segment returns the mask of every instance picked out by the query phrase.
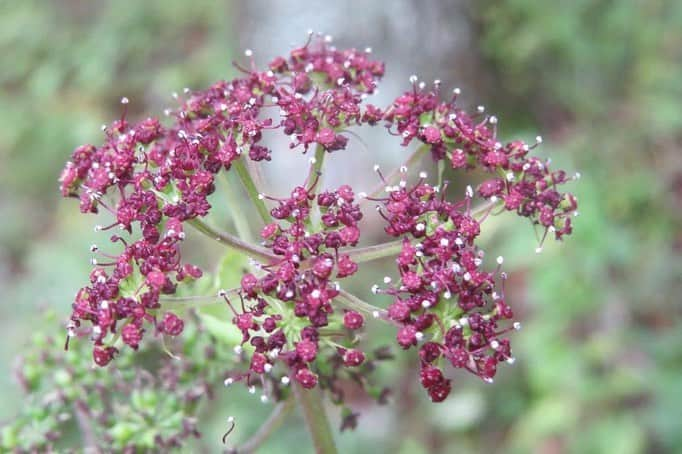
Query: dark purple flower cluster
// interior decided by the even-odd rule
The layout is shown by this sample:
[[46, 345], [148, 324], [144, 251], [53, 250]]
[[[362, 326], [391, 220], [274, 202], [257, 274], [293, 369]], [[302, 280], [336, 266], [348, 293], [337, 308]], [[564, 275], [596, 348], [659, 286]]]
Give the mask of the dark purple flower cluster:
[[[440, 188], [429, 185], [422, 178], [413, 188], [403, 184], [389, 189], [388, 196], [382, 199], [380, 212], [387, 222], [386, 231], [390, 235], [403, 238], [402, 248], [396, 260], [401, 279], [393, 286], [390, 279], [386, 277], [387, 288], [381, 289], [376, 285], [373, 291], [391, 295], [395, 301], [388, 307], [388, 317], [399, 325], [396, 342], [405, 350], [420, 344], [421, 382], [434, 402], [442, 401], [450, 393], [451, 381], [445, 378], [438, 364], [444, 360], [456, 368], [463, 368], [488, 381], [492, 381], [499, 361], [513, 361], [509, 341], [500, 337], [510, 328], [500, 327], [499, 323], [512, 318], [514, 313], [506, 303], [500, 286], [503, 276], [483, 269], [484, 252], [473, 243], [480, 233], [482, 220], [471, 212], [472, 191], [470, 187], [463, 201], [455, 203], [445, 200], [444, 192], [448, 187]], [[497, 273], [503, 260], [498, 258]]]
[[[319, 329], [329, 325], [335, 311], [332, 301], [339, 295], [340, 285], [335, 279], [342, 279], [353, 275], [359, 267], [347, 254], [340, 253], [339, 249], [357, 245], [360, 235], [358, 223], [362, 216], [351, 187], [344, 185], [334, 191], [325, 191], [316, 195], [313, 188], [298, 185], [286, 199], [271, 199], [278, 203], [270, 212], [277, 221], [264, 227], [261, 233], [265, 245], [277, 258], [273, 263], [260, 266], [260, 278], [250, 272], [244, 275], [241, 282], [242, 297], [247, 301], [240, 312], [227, 300], [235, 314], [234, 323], [243, 332], [243, 342], [251, 351], [250, 372], [257, 375], [270, 372], [278, 359], [288, 367], [284, 380], [288, 382], [290, 374], [307, 389], [317, 385], [318, 377], [311, 369], [325, 340], [320, 337]], [[342, 323], [349, 332], [361, 328], [365, 322], [359, 313], [350, 311], [344, 314]], [[347, 367], [359, 366], [364, 360], [364, 354], [359, 350], [343, 349], [343, 362]], [[310, 231], [318, 221], [322, 228], [316, 231]]]
[[[105, 366], [117, 352], [116, 339], [136, 350], [146, 330], [176, 336], [182, 332], [184, 321], [162, 307], [161, 296], [175, 293], [177, 284], [201, 277], [202, 270], [182, 261], [180, 248], [188, 223], [206, 233], [202, 218], [212, 210], [208, 198], [215, 190], [216, 174], [236, 167], [265, 222], [261, 247], [234, 238], [232, 245], [263, 260], [240, 280], [239, 303], [223, 294], [243, 338], [238, 351], [249, 363], [249, 371], [228, 376], [227, 382], [275, 375], [279, 363], [282, 384], [294, 379], [306, 388], [331, 382], [319, 366], [322, 361], [332, 361], [334, 370], [367, 367], [372, 359], [356, 347], [352, 333], [364, 327], [363, 311], [398, 325], [397, 343], [404, 349], [419, 345], [421, 381], [434, 401], [442, 401], [452, 387], [442, 370], [442, 363], [465, 369], [489, 381], [494, 377], [499, 361], [513, 362], [509, 341], [502, 335], [514, 326], [509, 321], [513, 315], [502, 290], [505, 273], [483, 269], [483, 252], [475, 243], [484, 220], [498, 207], [528, 218], [559, 239], [572, 231], [570, 215], [576, 215], [577, 200], [558, 186], [574, 178], [549, 169], [549, 163], [529, 154], [537, 144], [497, 142], [496, 117], [485, 115], [482, 106], [472, 116], [456, 105], [458, 89], [448, 101], [442, 101], [438, 82], [430, 89], [412, 77], [412, 89], [383, 109], [364, 102], [384, 73], [384, 64], [371, 58], [371, 50], [338, 50], [323, 39], [311, 39], [307, 44], [271, 61], [267, 69], [258, 70], [249, 50], [249, 68], [236, 65], [244, 74], [230, 81], [219, 81], [206, 90], [176, 94], [180, 107], [167, 110], [168, 127], [152, 117], [132, 125], [127, 119], [125, 98], [123, 116], [105, 129], [105, 143], [99, 147], [88, 145], [77, 148], [61, 174], [60, 189], [64, 197], [78, 197], [83, 213], [108, 212], [113, 221], [97, 230], [120, 229], [110, 240], [121, 252], [112, 256], [93, 248], [104, 260], [95, 260], [89, 284], [77, 292], [68, 335], [91, 335], [96, 363]], [[408, 187], [406, 174], [396, 187], [384, 180], [387, 196], [378, 200], [388, 235], [402, 240], [402, 249], [396, 257], [400, 280], [375, 291], [392, 295], [393, 302], [386, 312], [342, 291], [337, 281], [355, 275], [361, 261], [396, 253], [391, 243], [358, 253], [360, 209], [353, 189], [346, 184], [333, 191], [316, 191], [317, 180], [294, 188], [287, 198], [256, 197], [245, 159], [258, 166], [276, 157], [266, 144], [265, 135], [279, 131], [290, 139], [290, 148], [307, 152], [312, 145], [317, 149], [309, 179], [317, 179], [321, 156], [347, 147], [350, 128], [359, 125], [384, 125], [406, 145], [417, 139], [437, 160], [450, 162], [452, 169], [481, 170], [492, 175], [477, 188], [477, 194], [488, 203], [481, 209], [473, 209], [474, 190], [470, 187], [462, 201], [448, 201], [445, 187], [428, 185], [424, 174], [416, 184]], [[264, 198], [274, 205], [268, 214]]]
[[439, 95], [439, 84], [432, 90], [426, 90], [423, 83], [417, 85], [416, 77], [412, 76], [413, 90], [402, 95], [385, 111], [384, 120], [402, 136], [404, 145], [408, 145], [414, 138], [429, 147], [435, 160], [448, 159], [453, 169], [481, 169], [497, 176], [483, 182], [478, 188], [479, 195], [493, 203], [501, 200], [505, 209], [519, 214], [544, 227], [546, 232], [553, 232], [556, 239], [572, 232], [570, 216], [576, 212], [577, 202], [572, 194], [559, 192], [556, 187], [580, 176], [568, 177], [564, 171], [550, 171], [549, 161], [528, 155], [530, 150], [542, 142], [540, 135], [533, 146], [520, 141], [513, 141], [503, 145], [497, 138], [497, 117], [485, 115], [483, 106], [479, 106], [476, 114], [470, 115], [456, 105], [459, 89], [455, 89], [450, 100], [444, 102]]

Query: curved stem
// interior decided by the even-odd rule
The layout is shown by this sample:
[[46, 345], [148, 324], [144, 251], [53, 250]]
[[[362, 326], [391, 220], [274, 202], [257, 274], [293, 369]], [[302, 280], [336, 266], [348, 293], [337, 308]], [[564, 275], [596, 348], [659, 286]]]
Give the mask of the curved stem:
[[288, 414], [292, 409], [294, 405], [294, 399], [290, 396], [288, 399], [277, 404], [268, 418], [251, 438], [241, 445], [229, 451], [230, 453], [239, 454], [249, 454], [255, 452], [267, 439], [282, 423]]
[[244, 186], [251, 200], [255, 205], [258, 212], [263, 221], [267, 224], [273, 221], [268, 210], [263, 200], [260, 199], [258, 190], [243, 160], [244, 159], [238, 159], [232, 164]]
[[197, 230], [207, 236], [227, 246], [244, 253], [249, 256], [267, 261], [268, 262], [278, 258], [268, 250], [259, 246], [253, 245], [234, 236], [228, 233], [218, 231], [209, 226], [197, 217], [188, 221], [189, 224]]
[[347, 253], [351, 258], [351, 259], [357, 263], [361, 263], [383, 258], [394, 255], [401, 251], [403, 242], [402, 240], [393, 241], [370, 246], [362, 247], [347, 251]]
[[316, 388], [310, 389], [304, 389], [297, 383], [292, 387], [301, 408], [305, 422], [313, 440], [314, 449], [317, 454], [336, 454], [337, 452], [330, 424], [323, 404], [320, 390]]

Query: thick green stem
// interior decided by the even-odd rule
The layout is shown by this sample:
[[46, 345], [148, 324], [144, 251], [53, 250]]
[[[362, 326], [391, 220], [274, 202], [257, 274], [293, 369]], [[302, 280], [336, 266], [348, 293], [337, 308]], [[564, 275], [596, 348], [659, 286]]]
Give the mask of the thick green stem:
[[255, 205], [258, 212], [263, 221], [267, 224], [273, 221], [272, 220], [271, 216], [263, 200], [259, 196], [258, 190], [243, 160], [244, 159], [238, 159], [232, 164], [244, 186], [251, 200]]
[[362, 300], [354, 295], [344, 290], [340, 290], [338, 297], [337, 296], [339, 302], [347, 307], [356, 311], [363, 312], [377, 318], [386, 319], [386, 311]]
[[330, 424], [323, 404], [321, 392], [317, 388], [309, 389], [304, 389], [298, 384], [294, 384], [293, 389], [303, 414], [306, 425], [311, 435], [316, 454], [335, 454], [337, 452]]
[[242, 252], [251, 257], [260, 259], [269, 262], [278, 258], [268, 250], [259, 246], [253, 245], [238, 238], [228, 233], [217, 231], [198, 218], [195, 218], [187, 222], [194, 228], [205, 235], [229, 247]]
[[324, 147], [318, 144], [316, 147], [314, 157], [312, 161], [311, 166], [309, 177], [309, 189], [312, 189], [312, 185], [315, 181], [319, 175], [321, 175], [323, 165], [326, 154]]

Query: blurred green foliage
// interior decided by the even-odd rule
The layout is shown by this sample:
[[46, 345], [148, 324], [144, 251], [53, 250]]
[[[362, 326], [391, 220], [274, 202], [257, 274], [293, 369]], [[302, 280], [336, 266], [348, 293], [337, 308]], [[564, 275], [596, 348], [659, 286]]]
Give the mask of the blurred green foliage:
[[[362, 414], [357, 433], [338, 436], [342, 452], [454, 452], [469, 452], [610, 453], [679, 452], [682, 448], [678, 419], [682, 402], [682, 332], [680, 299], [682, 280], [682, 2], [670, 0], [542, 2], [538, 0], [480, 1], [472, 3], [472, 22], [479, 34], [471, 50], [483, 60], [489, 86], [478, 96], [491, 99], [505, 137], [524, 135], [537, 128], [550, 137], [548, 149], [564, 167], [579, 169], [584, 178], [574, 187], [581, 204], [574, 235], [563, 245], [549, 245], [541, 256], [531, 255], [535, 244], [523, 222], [502, 217], [489, 241], [491, 253], [504, 255], [513, 269], [509, 292], [524, 329], [513, 340], [518, 361], [513, 368], [504, 368], [493, 387], [457, 374], [453, 396], [440, 407], [427, 402], [411, 374], [398, 374], [411, 359], [399, 355], [395, 364], [377, 371], [398, 396], [390, 407], [377, 407], [359, 397], [352, 403]], [[134, 115], [162, 111], [172, 92], [185, 86], [201, 87], [230, 74], [230, 48], [236, 37], [230, 7], [210, 1], [4, 1], [0, 1], [0, 163], [1, 256], [0, 280], [3, 290], [2, 327], [9, 337], [0, 350], [5, 365], [35, 333], [55, 332], [55, 322], [35, 319], [39, 307], [50, 306], [62, 319], [68, 312], [70, 299], [88, 271], [89, 224], [78, 217], [76, 204], [57, 203], [56, 177], [71, 148], [83, 142], [99, 143], [99, 124], [118, 116], [120, 96], [130, 96]], [[200, 424], [206, 449], [217, 450], [228, 408], [241, 419], [236, 441], [255, 431], [268, 408], [253, 406], [246, 396], [232, 390], [201, 411]], [[264, 452], [288, 452], [287, 445], [308, 446], [306, 434], [296, 419], [267, 445]], [[57, 422], [47, 406], [41, 414], [25, 413], [23, 422], [40, 434]], [[0, 416], [8, 421], [21, 405], [18, 394], [8, 391]], [[13, 390], [9, 368], [0, 368], [0, 387]], [[192, 253], [210, 263], [212, 251], [200, 242]], [[389, 342], [392, 330], [377, 326], [372, 334]], [[386, 273], [379, 265], [366, 273], [367, 282]], [[47, 393], [60, 376], [54, 373], [41, 389]], [[65, 443], [78, 444], [73, 424]]]

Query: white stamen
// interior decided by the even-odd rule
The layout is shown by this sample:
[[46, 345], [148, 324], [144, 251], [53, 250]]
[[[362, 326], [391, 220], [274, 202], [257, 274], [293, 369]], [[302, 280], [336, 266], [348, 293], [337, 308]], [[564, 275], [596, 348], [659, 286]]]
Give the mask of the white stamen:
[[251, 385], [248, 389], [248, 392], [251, 394], [255, 394], [256, 390], [256, 389], [255, 385]]
[[376, 284], [375, 284], [371, 287], [371, 291], [373, 294], [377, 294], [379, 290], [379, 286]]
[[267, 362], [264, 366], [264, 369], [266, 373], [269, 373], [272, 369], [273, 368], [272, 364], [268, 363]]
[[424, 338], [424, 334], [421, 332], [416, 332], [415, 334], [415, 338], [419, 341], [420, 341]]
[[496, 260], [499, 265], [502, 265], [504, 261], [504, 258], [502, 256], [498, 256]]
[[393, 279], [389, 276], [385, 276], [383, 279], [383, 281], [385, 284], [389, 284], [392, 280]]
[[419, 177], [423, 179], [426, 179], [428, 175], [425, 171], [421, 171], [419, 174]]
[[446, 238], [442, 238], [440, 241], [440, 246], [445, 247], [449, 246], [449, 240]]
[[490, 347], [494, 350], [496, 350], [498, 349], [500, 345], [498, 341], [496, 340], [492, 340], [490, 343]]
[[121, 104], [125, 104], [124, 105], [129, 103], [129, 99], [126, 97], [122, 97], [121, 100]]
[[498, 118], [496, 116], [492, 116], [489, 118], [489, 122], [492, 124], [497, 124], [498, 122]]
[[290, 383], [290, 378], [287, 376], [283, 376], [280, 381], [281, 381], [282, 384], [286, 386], [287, 385]]
[[477, 110], [479, 113], [483, 113], [485, 111], [485, 107], [481, 105], [479, 105], [478, 107], [477, 105]]
[[542, 253], [543, 249], [542, 247], [538, 247], [535, 249], [535, 253], [538, 254]]
[[540, 144], [544, 141], [543, 140], [542, 136], [538, 135], [537, 137], [536, 135], [536, 141], [539, 145]]
[[264, 402], [264, 404], [268, 402], [268, 400], [269, 400], [267, 395], [263, 394], [264, 395], [261, 395], [260, 399], [263, 404]]
[[511, 365], [513, 365], [515, 363], [515, 359], [514, 357], [510, 357], [506, 359], [506, 362]]
[[474, 194], [474, 193], [473, 189], [471, 185], [467, 185], [466, 189], [465, 194], [467, 198], [472, 198]]
[[411, 75], [409, 78], [409, 82], [413, 84], [417, 82], [418, 78], [416, 75]]
[[240, 355], [242, 353], [243, 349], [240, 345], [238, 345], [234, 347], [233, 350], [235, 354]]
[[422, 223], [418, 223], [415, 227], [417, 231], [421, 231], [420, 232], [425, 230], [425, 225]]
[[453, 94], [457, 95], [461, 94], [461, 89], [459, 88], [454, 88], [453, 90]]
[[427, 300], [423, 300], [421, 303], [421, 306], [426, 309], [427, 307], [428, 309], [431, 305], [431, 302]]
[[513, 328], [516, 330], [520, 330], [521, 328], [521, 323], [519, 322], [514, 322], [513, 324]]
[[226, 378], [223, 383], [225, 387], [228, 387], [234, 383], [234, 379], [232, 378]]
[[247, 57], [252, 57], [253, 55], [253, 51], [251, 49], [247, 49], [244, 51], [244, 55]]
[[372, 312], [372, 314], [373, 318], [377, 319], [381, 316], [380, 315], [379, 311], [376, 310]]

